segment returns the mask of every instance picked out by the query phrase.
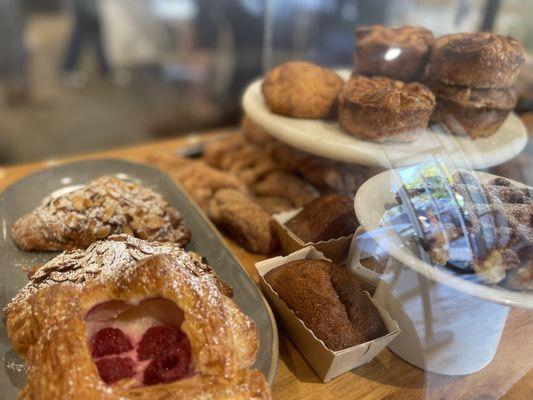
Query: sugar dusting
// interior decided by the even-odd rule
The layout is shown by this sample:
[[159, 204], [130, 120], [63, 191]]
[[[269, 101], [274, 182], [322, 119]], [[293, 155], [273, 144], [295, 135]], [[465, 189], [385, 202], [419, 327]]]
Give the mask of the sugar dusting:
[[96, 239], [102, 239], [113, 234], [126, 233], [149, 240], [162, 240], [186, 244], [191, 236], [186, 228], [178, 211], [171, 206], [161, 194], [137, 184], [106, 176], [104, 176], [93, 181], [87, 186], [68, 192], [49, 196], [43, 200], [42, 204], [30, 214], [22, 218], [15, 224], [14, 239], [23, 249], [32, 249], [37, 236], [44, 238], [50, 250], [56, 250], [75, 247], [86, 247]]
[[[201, 256], [184, 250], [177, 244], [168, 242], [150, 242], [127, 235], [114, 235], [103, 241], [94, 242], [87, 250], [75, 250], [64, 252], [39, 268], [33, 275], [30, 280], [16, 295], [5, 308], [5, 312], [9, 312], [15, 305], [26, 302], [33, 293], [42, 288], [64, 282], [70, 282], [79, 286], [96, 281], [102, 283], [112, 281], [119, 285], [118, 279], [132, 272], [138, 261], [153, 255], [169, 255], [176, 266], [186, 268], [192, 272], [195, 276], [205, 278], [214, 282], [224, 294], [228, 294], [232, 291], [226, 284], [221, 281], [211, 267], [205, 263]], [[205, 288], [195, 284], [195, 280], [191, 278], [191, 286], [197, 291], [201, 291], [203, 295], [207, 295]]]

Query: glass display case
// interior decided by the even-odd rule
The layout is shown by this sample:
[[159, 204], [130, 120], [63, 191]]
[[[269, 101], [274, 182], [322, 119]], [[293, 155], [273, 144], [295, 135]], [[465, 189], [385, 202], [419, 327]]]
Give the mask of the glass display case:
[[[6, 319], [0, 342], [5, 359], [0, 386], [13, 399], [17, 393], [66, 393], [65, 399], [76, 398], [83, 389], [98, 396], [151, 398], [154, 393], [191, 398], [318, 399], [528, 399], [533, 397], [533, 169], [533, 3], [515, 0], [223, 0], [91, 0], [6, 2], [0, 2], [0, 87], [5, 100], [0, 106], [0, 165], [53, 158], [44, 162], [0, 169], [0, 296]], [[54, 157], [106, 149], [82, 161], [66, 164]], [[82, 360], [72, 380], [60, 378], [77, 357]], [[48, 377], [49, 366], [58, 359], [58, 376]], [[57, 324], [64, 324], [65, 339], [60, 343]], [[135, 161], [93, 160], [110, 156]]]

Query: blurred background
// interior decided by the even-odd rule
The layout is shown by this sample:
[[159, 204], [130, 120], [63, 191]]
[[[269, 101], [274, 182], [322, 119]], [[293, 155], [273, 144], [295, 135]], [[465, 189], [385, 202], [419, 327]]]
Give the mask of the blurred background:
[[[0, 0], [0, 164], [3, 165], [139, 143], [209, 128], [237, 124], [240, 117], [240, 97], [245, 86], [273, 65], [291, 59], [307, 59], [323, 65], [351, 67], [354, 44], [354, 29], [358, 26], [373, 24], [398, 25], [409, 24], [426, 26], [438, 36], [450, 32], [487, 30], [513, 36], [522, 41], [529, 52], [533, 52], [533, 2], [520, 0], [203, 0]], [[531, 66], [527, 65], [518, 84], [519, 111], [532, 110], [533, 76]]]

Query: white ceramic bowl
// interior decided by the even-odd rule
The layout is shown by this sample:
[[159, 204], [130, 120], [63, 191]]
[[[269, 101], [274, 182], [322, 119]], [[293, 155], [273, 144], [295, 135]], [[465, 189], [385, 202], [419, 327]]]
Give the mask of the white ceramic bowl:
[[[401, 184], [401, 180], [396, 170], [389, 170], [372, 177], [363, 184], [358, 191], [355, 198], [355, 210], [358, 220], [366, 232], [375, 232], [375, 237], [380, 247], [393, 257], [418, 273], [461, 292], [492, 302], [529, 309], [533, 309], [533, 292], [512, 291], [499, 286], [491, 286], [469, 281], [443, 268], [438, 268], [424, 261], [411, 251], [392, 228], [388, 229], [381, 226], [383, 216], [390, 204], [395, 204], [395, 194]], [[483, 183], [497, 176], [490, 174], [472, 171], [472, 173]], [[519, 186], [528, 186], [518, 182], [510, 181]]]

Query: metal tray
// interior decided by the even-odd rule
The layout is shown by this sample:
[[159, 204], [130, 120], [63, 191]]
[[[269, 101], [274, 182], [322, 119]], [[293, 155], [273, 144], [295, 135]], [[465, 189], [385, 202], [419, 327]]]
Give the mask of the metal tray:
[[[58, 253], [48, 252], [25, 252], [18, 250], [11, 237], [11, 227], [16, 220], [39, 205], [43, 198], [58, 190], [68, 190], [87, 183], [98, 176], [109, 175], [136, 182], [153, 189], [164, 195], [175, 208], [179, 210], [192, 234], [192, 239], [187, 248], [206, 257], [211, 265], [221, 278], [231, 284], [234, 289], [234, 298], [241, 310], [254, 320], [260, 330], [260, 349], [254, 366], [263, 372], [271, 384], [277, 368], [278, 352], [278, 340], [276, 324], [270, 308], [259, 289], [226, 246], [215, 228], [183, 190], [179, 187], [165, 174], [156, 169], [144, 165], [118, 160], [92, 160], [64, 164], [39, 171], [23, 178], [0, 193], [0, 309], [6, 304], [27, 281], [26, 275], [22, 268], [44, 263], [54, 257]], [[15, 399], [25, 383], [25, 369], [23, 361], [11, 347], [6, 331], [5, 319], [0, 325], [0, 353], [3, 358], [0, 373], [0, 391], [3, 399]]]

